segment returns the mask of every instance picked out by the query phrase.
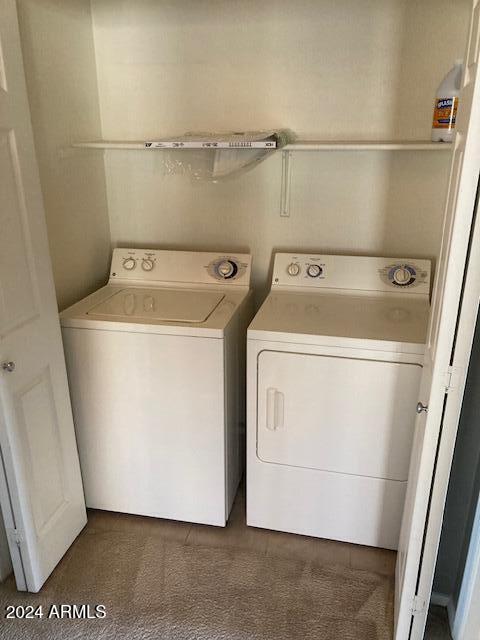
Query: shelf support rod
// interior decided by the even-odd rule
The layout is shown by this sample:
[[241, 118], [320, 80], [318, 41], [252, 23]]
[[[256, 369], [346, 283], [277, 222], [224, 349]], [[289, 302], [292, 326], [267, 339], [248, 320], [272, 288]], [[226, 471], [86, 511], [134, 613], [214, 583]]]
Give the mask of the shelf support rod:
[[280, 206], [280, 217], [290, 217], [290, 206], [291, 184], [293, 164], [293, 156], [291, 151], [282, 151], [282, 172], [281, 183]]

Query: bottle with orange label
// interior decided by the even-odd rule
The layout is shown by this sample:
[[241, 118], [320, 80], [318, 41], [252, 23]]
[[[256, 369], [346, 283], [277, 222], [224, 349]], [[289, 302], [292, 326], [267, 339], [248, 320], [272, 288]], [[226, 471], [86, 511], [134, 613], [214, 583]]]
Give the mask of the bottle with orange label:
[[454, 133], [463, 69], [463, 60], [456, 60], [453, 67], [444, 78], [437, 90], [434, 108], [432, 128], [432, 141], [437, 142], [452, 142]]

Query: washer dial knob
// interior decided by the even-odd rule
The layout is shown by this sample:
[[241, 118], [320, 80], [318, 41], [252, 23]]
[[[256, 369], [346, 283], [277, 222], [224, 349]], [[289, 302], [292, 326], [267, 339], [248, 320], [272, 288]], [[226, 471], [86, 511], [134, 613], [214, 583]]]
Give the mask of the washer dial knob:
[[222, 279], [231, 279], [235, 277], [238, 271], [238, 265], [232, 260], [226, 259], [218, 262], [215, 266], [215, 270], [218, 276]]
[[292, 276], [296, 276], [299, 275], [300, 271], [300, 266], [298, 263], [292, 262], [287, 267], [287, 271], [288, 275]]
[[152, 271], [154, 267], [154, 262], [152, 259], [148, 258], [144, 258], [142, 261], [142, 265], [141, 265], [143, 270], [149, 272], [147, 271]]
[[136, 268], [136, 260], [133, 258], [129, 257], [124, 259], [122, 264], [123, 268], [130, 271]]
[[307, 275], [310, 277], [315, 278], [320, 276], [323, 272], [323, 270], [321, 266], [316, 264], [310, 264], [307, 269]]

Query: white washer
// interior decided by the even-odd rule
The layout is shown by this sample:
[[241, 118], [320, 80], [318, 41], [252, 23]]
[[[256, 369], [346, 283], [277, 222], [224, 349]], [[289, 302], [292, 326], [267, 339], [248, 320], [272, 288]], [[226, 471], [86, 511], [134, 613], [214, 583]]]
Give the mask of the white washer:
[[227, 520], [242, 471], [242, 428], [245, 336], [250, 314], [250, 256], [241, 254], [226, 255], [213, 253], [128, 249], [114, 249], [109, 284], [60, 314], [87, 507], [223, 526]]
[[247, 345], [247, 524], [254, 526], [392, 549], [397, 547], [406, 488], [429, 310], [430, 261], [364, 257], [276, 254], [271, 291], [249, 327]]

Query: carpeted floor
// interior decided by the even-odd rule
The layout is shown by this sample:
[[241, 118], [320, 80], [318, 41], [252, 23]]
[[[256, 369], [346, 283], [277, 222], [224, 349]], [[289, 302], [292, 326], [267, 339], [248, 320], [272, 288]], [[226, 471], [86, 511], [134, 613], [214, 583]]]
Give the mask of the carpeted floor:
[[[11, 577], [0, 588], [0, 606], [4, 612], [7, 605], [42, 605], [45, 618], [39, 620], [1, 620], [0, 638], [36, 638], [145, 640], [149, 639], [178, 640], [392, 640], [394, 553], [339, 543], [245, 527], [243, 496], [239, 495], [228, 527], [223, 529], [100, 512], [90, 512], [87, 526], [39, 594], [19, 594]], [[73, 604], [106, 605], [106, 618], [93, 620], [46, 619], [50, 605]]]

